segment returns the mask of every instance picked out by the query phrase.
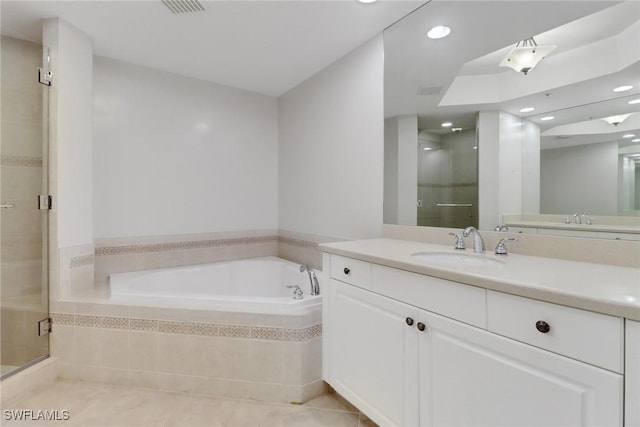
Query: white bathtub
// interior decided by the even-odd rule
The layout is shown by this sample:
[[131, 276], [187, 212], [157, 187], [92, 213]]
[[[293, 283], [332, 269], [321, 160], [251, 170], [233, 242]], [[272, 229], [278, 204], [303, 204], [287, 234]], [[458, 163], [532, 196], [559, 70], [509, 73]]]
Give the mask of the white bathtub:
[[[321, 303], [321, 296], [311, 296], [308, 273], [299, 271], [300, 265], [275, 257], [267, 257], [180, 267], [124, 273], [110, 274], [109, 279], [111, 299], [118, 301], [141, 302], [147, 305], [170, 306], [235, 310], [263, 313], [271, 313], [306, 307]], [[293, 290], [286, 285], [298, 285], [303, 291], [303, 298], [298, 300], [293, 298]]]

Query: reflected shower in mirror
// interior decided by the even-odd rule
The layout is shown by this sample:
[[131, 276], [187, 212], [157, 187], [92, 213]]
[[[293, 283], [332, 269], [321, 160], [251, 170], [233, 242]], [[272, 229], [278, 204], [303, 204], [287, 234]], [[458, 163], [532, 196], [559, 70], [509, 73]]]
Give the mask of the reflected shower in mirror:
[[[601, 231], [640, 233], [640, 20], [640, 2], [578, 1], [539, 2], [535, 1], [464, 1], [454, 2], [432, 1], [384, 31], [385, 69], [385, 152], [384, 223], [453, 227], [473, 225], [486, 230], [509, 220], [515, 225], [552, 222], [551, 229], [571, 228], [564, 224], [568, 216], [576, 229], [573, 214]], [[518, 45], [531, 38], [549, 52], [533, 68], [504, 66]], [[451, 29], [446, 37], [430, 38], [429, 30], [443, 25]]]

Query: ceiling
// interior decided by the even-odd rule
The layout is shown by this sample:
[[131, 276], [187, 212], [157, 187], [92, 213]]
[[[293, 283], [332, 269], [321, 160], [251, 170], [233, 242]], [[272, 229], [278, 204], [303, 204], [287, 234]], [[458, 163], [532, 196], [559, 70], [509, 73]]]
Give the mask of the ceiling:
[[80, 29], [93, 39], [95, 54], [171, 72], [199, 79], [274, 96], [279, 96], [368, 40], [425, 2], [390, 0], [365, 5], [352, 0], [244, 1], [203, 1], [205, 12], [174, 14], [159, 0], [133, 1], [50, 1], [2, 0], [1, 5], [2, 34], [41, 43], [42, 18], [58, 17]]
[[[452, 121], [453, 127], [474, 128], [478, 111], [504, 111], [537, 123], [542, 131], [542, 148], [554, 148], [579, 144], [583, 141], [591, 142], [591, 138], [567, 138], [565, 134], [552, 133], [547, 139], [545, 132], [575, 123], [585, 129], [584, 121], [594, 121], [594, 132], [604, 133], [599, 118], [629, 112], [640, 112], [640, 104], [630, 105], [627, 101], [640, 97], [640, 4], [637, 0], [625, 1], [459, 1], [433, 0], [408, 17], [385, 31], [385, 117], [403, 114], [418, 114], [419, 129], [442, 133], [441, 122]], [[507, 68], [499, 67], [500, 62], [517, 42], [533, 36], [539, 44], [554, 44], [557, 48], [526, 76]], [[425, 36], [426, 29], [435, 25], [446, 25], [452, 28], [450, 37], [432, 41]], [[612, 127], [606, 140], [617, 140], [632, 125], [637, 126], [636, 119], [616, 128]], [[613, 88], [623, 84], [633, 84], [633, 90], [617, 94], [612, 92]], [[533, 113], [520, 113], [522, 107], [536, 107]], [[555, 115], [553, 121], [540, 121], [545, 115]]]

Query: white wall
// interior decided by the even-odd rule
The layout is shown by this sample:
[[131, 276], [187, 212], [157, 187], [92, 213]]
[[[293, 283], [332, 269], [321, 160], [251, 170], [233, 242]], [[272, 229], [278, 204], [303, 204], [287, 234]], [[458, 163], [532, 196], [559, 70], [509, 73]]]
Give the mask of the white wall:
[[89, 37], [74, 27], [57, 18], [46, 20], [43, 25], [43, 44], [49, 47], [52, 61], [53, 83], [50, 93], [50, 136], [51, 152], [55, 157], [51, 159], [52, 174], [50, 183], [54, 193], [55, 216], [57, 215], [57, 235], [59, 248], [93, 243], [92, 202], [92, 105], [93, 101], [92, 80], [92, 42]]
[[543, 150], [541, 154], [541, 214], [555, 214], [586, 213], [590, 215], [617, 215], [618, 155], [618, 142], [608, 142], [599, 144], [593, 144], [564, 148]]
[[481, 229], [490, 230], [502, 222], [502, 215], [517, 214], [536, 210], [538, 205], [539, 177], [541, 172], [539, 170], [539, 129], [535, 124], [523, 121], [518, 117], [502, 111], [493, 111], [489, 112], [480, 112], [478, 122], [479, 148], [478, 160], [479, 168], [479, 220]]
[[379, 237], [382, 233], [383, 197], [383, 44], [381, 35], [358, 48], [285, 94], [280, 99], [279, 208], [279, 227], [286, 230], [349, 238]]
[[96, 56], [94, 63], [94, 102], [95, 114], [94, 129], [93, 184], [96, 197], [94, 201], [94, 230], [96, 238], [128, 236], [198, 233], [234, 230], [277, 229], [278, 107], [275, 98]]
[[531, 214], [536, 214], [540, 213], [540, 129], [535, 123], [522, 119], [522, 213]]
[[385, 119], [384, 126], [384, 186], [383, 217], [385, 223], [405, 225], [417, 225], [417, 208], [418, 156], [417, 152], [418, 132], [417, 115], [404, 115]]

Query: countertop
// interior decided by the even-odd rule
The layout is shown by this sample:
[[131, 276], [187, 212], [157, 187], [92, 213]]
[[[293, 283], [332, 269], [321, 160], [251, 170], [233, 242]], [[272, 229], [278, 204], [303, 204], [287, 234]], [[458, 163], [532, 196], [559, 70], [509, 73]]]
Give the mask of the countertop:
[[610, 315], [640, 321], [640, 269], [564, 260], [516, 254], [495, 255], [491, 249], [482, 254], [474, 254], [471, 248], [463, 252], [471, 255], [495, 259], [501, 262], [479, 267], [469, 266], [446, 266], [423, 262], [416, 259], [411, 254], [422, 252], [456, 253], [453, 247], [419, 242], [382, 238], [341, 242], [318, 245], [321, 251], [421, 274], [427, 275], [483, 288]]

